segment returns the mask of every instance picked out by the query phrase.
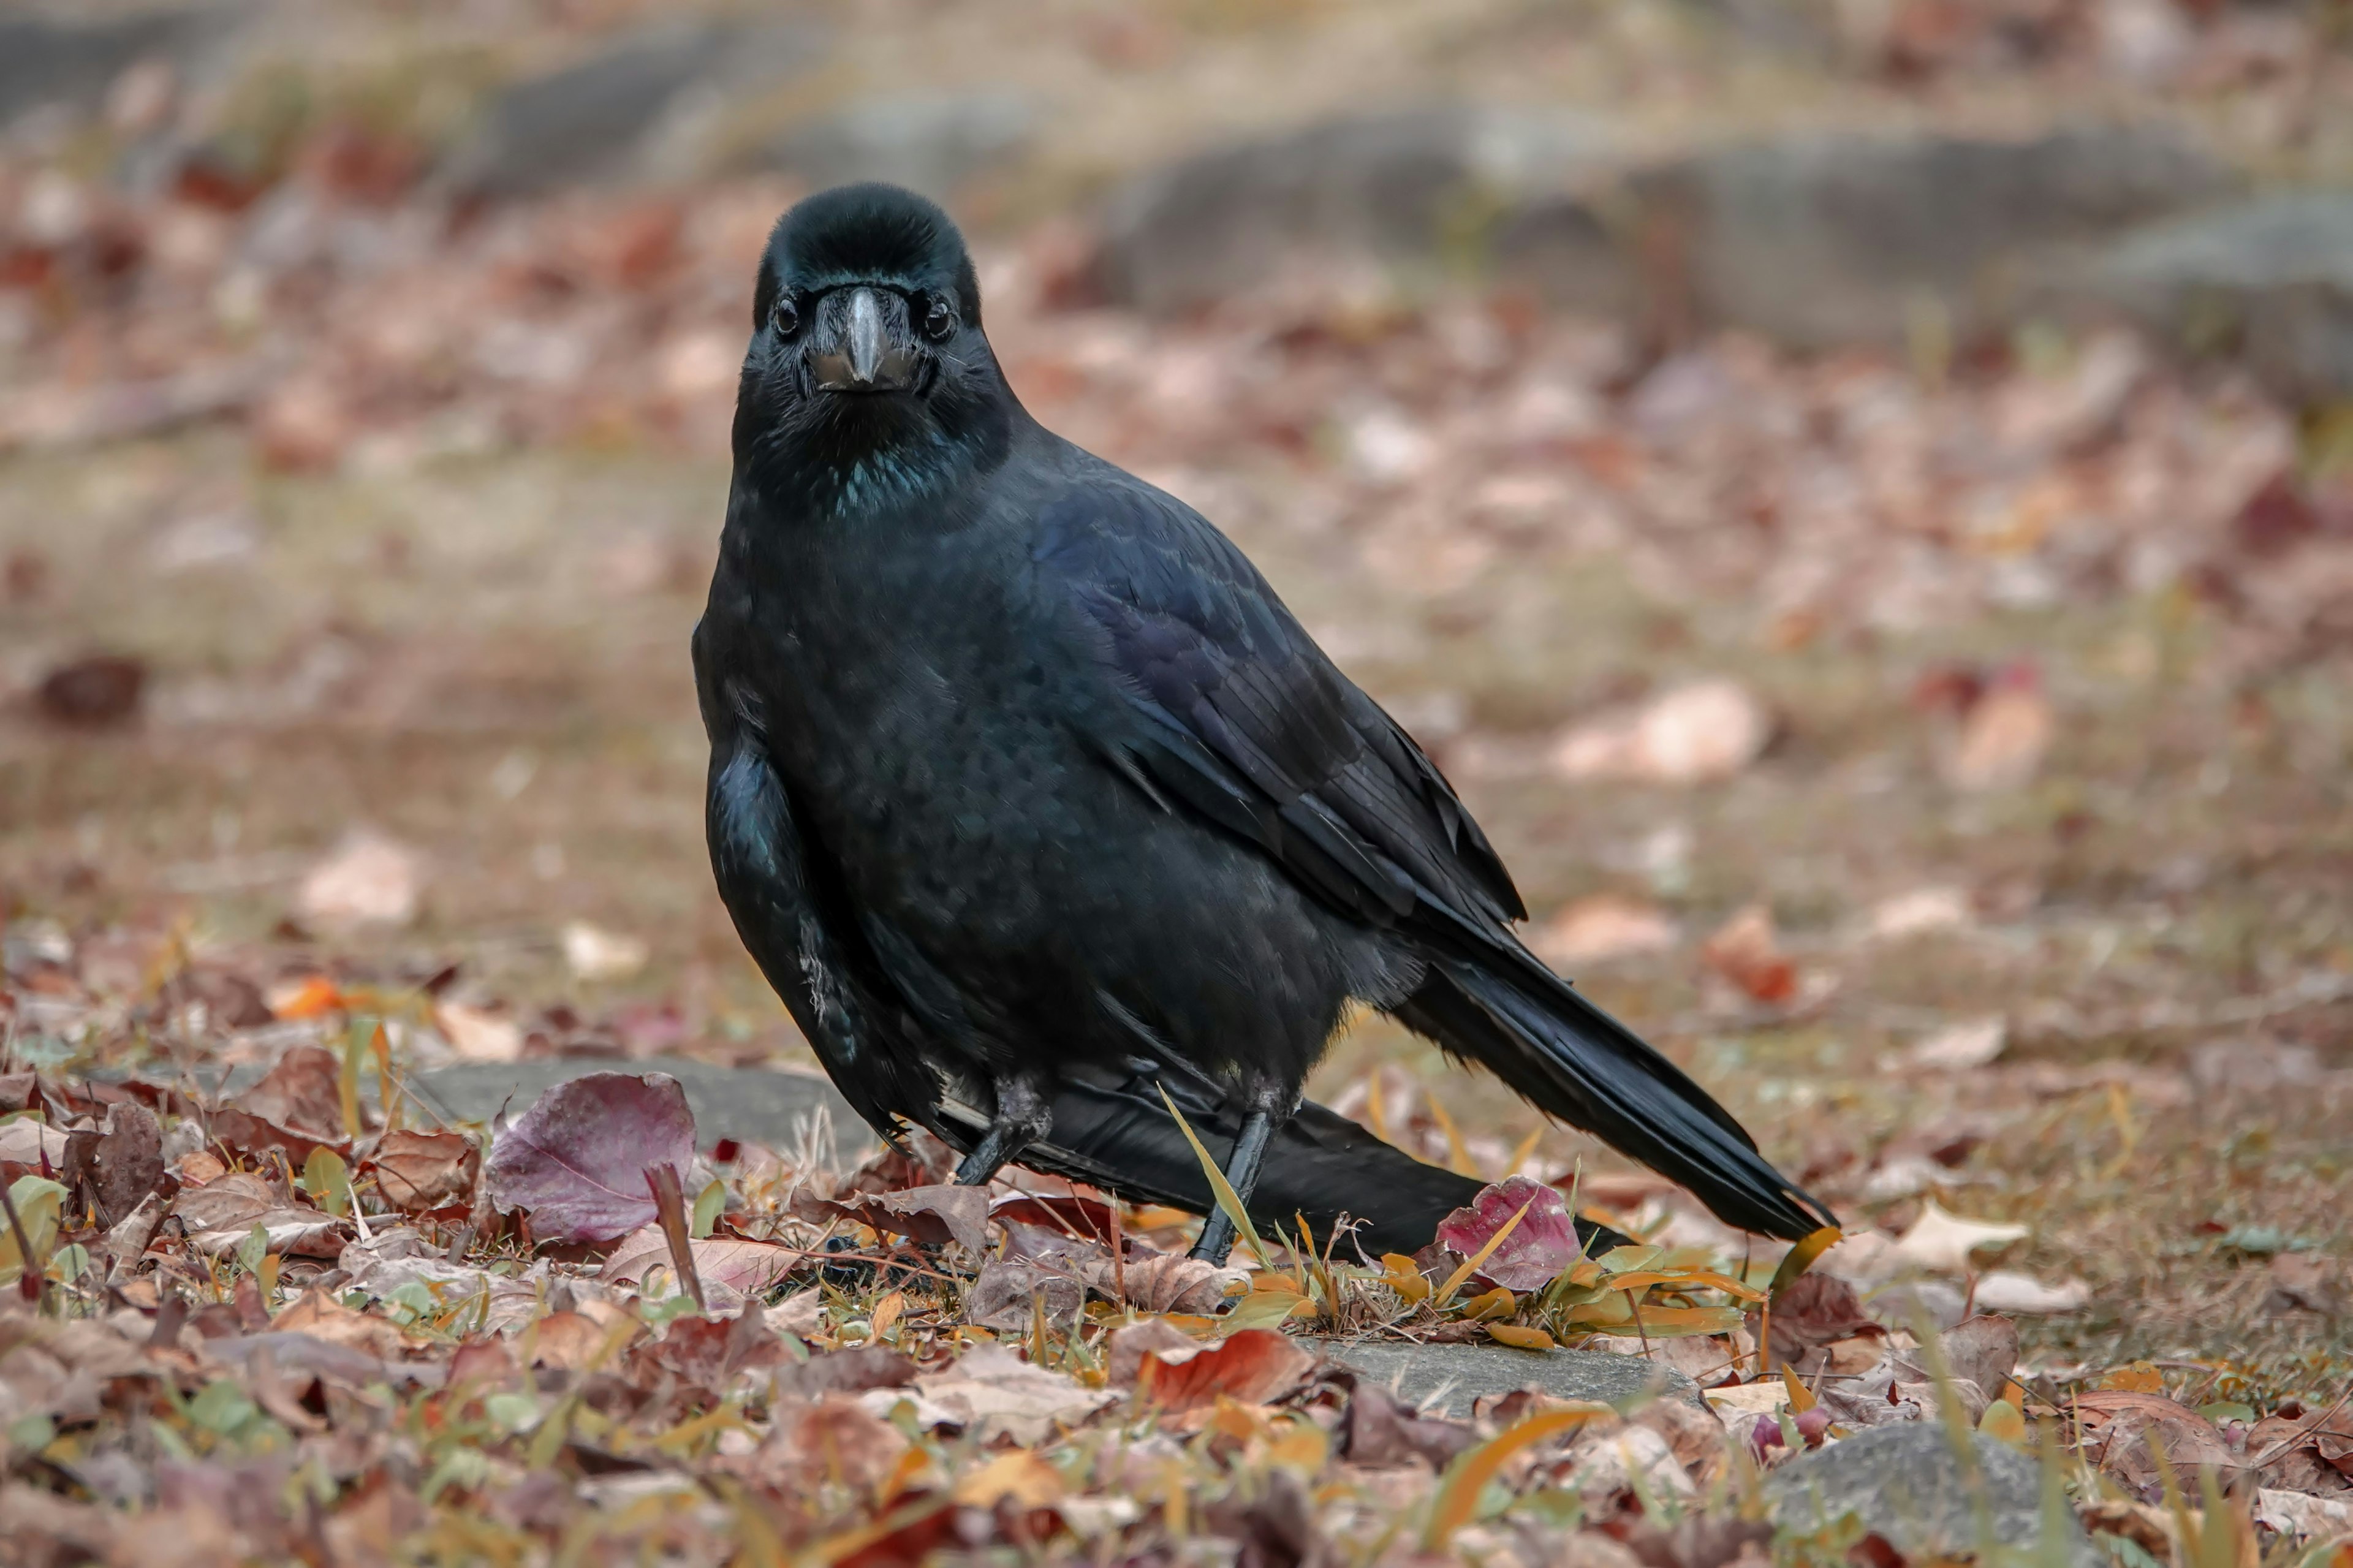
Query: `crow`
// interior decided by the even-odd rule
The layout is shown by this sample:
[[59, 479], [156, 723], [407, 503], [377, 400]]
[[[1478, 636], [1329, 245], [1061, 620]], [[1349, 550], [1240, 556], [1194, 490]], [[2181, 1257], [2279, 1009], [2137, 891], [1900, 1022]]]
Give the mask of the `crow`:
[[[1383, 1011], [1461, 1062], [1482, 1064], [1529, 1101], [1682, 1183], [1733, 1226], [1795, 1240], [1831, 1222], [1829, 1213], [1764, 1159], [1741, 1126], [1672, 1063], [1545, 966], [1512, 932], [1527, 911], [1491, 843], [1416, 742], [1329, 660], [1237, 547], [1187, 504], [1043, 429], [1013, 396], [983, 331], [977, 277], [957, 228], [934, 204], [871, 183], [812, 195], [779, 219], [760, 264], [733, 430], [733, 479], [712, 589], [691, 649], [710, 751], [705, 822], [718, 889], [743, 940], [851, 1106], [886, 1138], [923, 1126], [964, 1154], [955, 1179], [979, 1184], [1012, 1161], [1208, 1212], [1210, 1188], [1168, 1105], [1221, 1157], [1223, 1173], [1253, 1215], [1357, 1217], [1373, 1243], [1411, 1248], [1477, 1184], [1423, 1164], [1302, 1097], [1302, 1083], [1354, 1010]], [[1234, 1228], [1212, 1211], [1194, 1254], [1222, 1263]]]

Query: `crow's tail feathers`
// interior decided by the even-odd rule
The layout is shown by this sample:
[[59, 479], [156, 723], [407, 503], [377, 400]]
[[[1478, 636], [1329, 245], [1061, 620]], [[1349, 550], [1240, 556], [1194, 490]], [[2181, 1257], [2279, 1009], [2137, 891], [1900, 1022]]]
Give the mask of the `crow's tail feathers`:
[[[1415, 1251], [1431, 1242], [1437, 1226], [1452, 1210], [1472, 1204], [1482, 1183], [1414, 1159], [1356, 1123], [1314, 1102], [1305, 1102], [1269, 1144], [1249, 1208], [1261, 1232], [1294, 1228], [1294, 1215], [1304, 1215], [1320, 1240], [1341, 1215], [1356, 1221], [1356, 1242], [1369, 1254]], [[1240, 1131], [1240, 1117], [1219, 1098], [1171, 1075], [1157, 1079], [1081, 1072], [1067, 1074], [1057, 1088], [1051, 1131], [1018, 1156], [1019, 1164], [1099, 1186], [1132, 1202], [1150, 1202], [1207, 1214], [1215, 1201], [1198, 1160], [1159, 1097], [1163, 1082], [1213, 1158], [1226, 1158]], [[949, 1099], [941, 1109], [954, 1125], [935, 1127], [951, 1143], [976, 1140], [987, 1119]], [[1625, 1238], [1579, 1218], [1578, 1232], [1598, 1254]]]
[[1736, 1121], [1669, 1060], [1533, 959], [1519, 954], [1501, 964], [1477, 957], [1435, 959], [1424, 984], [1395, 1015], [1458, 1058], [1482, 1063], [1538, 1108], [1591, 1133], [1694, 1192], [1724, 1222], [1748, 1231], [1795, 1241], [1835, 1221], [1827, 1209], [1772, 1167]]

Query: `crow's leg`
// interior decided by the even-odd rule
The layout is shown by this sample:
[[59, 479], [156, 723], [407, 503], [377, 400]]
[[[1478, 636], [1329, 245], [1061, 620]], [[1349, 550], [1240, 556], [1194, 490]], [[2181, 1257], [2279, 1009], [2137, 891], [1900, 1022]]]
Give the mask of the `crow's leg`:
[[[1246, 1207], [1252, 1194], [1263, 1156], [1276, 1128], [1276, 1117], [1263, 1106], [1251, 1110], [1245, 1118], [1232, 1152], [1223, 1168], [1229, 1183]], [[1212, 1207], [1201, 1236], [1188, 1256], [1223, 1268], [1236, 1236], [1236, 1227], [1221, 1205]]]
[[1006, 1076], [994, 1079], [996, 1111], [988, 1129], [961, 1163], [954, 1179], [958, 1185], [986, 1185], [1004, 1164], [1013, 1161], [1052, 1125], [1051, 1099], [1042, 1085], [1026, 1077]]

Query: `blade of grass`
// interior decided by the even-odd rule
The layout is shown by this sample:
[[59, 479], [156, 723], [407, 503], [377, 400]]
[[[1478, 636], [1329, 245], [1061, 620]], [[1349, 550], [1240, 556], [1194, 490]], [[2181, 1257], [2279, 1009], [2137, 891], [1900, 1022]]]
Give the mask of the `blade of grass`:
[[1253, 1226], [1238, 1194], [1163, 1086], [1155, 1086], [1171, 1114], [1199, 1161], [1219, 1205], [1246, 1242], [1262, 1269], [1272, 1273], [1274, 1267], [1268, 1249]]
[[1548, 1410], [1531, 1416], [1459, 1457], [1449, 1468], [1434, 1493], [1423, 1534], [1423, 1550], [1433, 1553], [1444, 1551], [1453, 1533], [1475, 1516], [1482, 1492], [1512, 1457], [1534, 1443], [1576, 1428], [1594, 1419], [1615, 1415], [1608, 1405], [1594, 1405]]

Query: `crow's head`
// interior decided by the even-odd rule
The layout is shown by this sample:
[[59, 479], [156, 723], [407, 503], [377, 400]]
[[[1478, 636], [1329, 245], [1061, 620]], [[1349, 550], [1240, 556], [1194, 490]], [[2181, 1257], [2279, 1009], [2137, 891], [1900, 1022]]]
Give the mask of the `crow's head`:
[[778, 478], [821, 489], [830, 472], [838, 485], [882, 465], [912, 476], [952, 462], [975, 446], [1002, 444], [1011, 401], [982, 331], [976, 277], [959, 232], [938, 205], [897, 186], [866, 183], [830, 189], [798, 203], [779, 220], [762, 258], [735, 430], [738, 455]]

